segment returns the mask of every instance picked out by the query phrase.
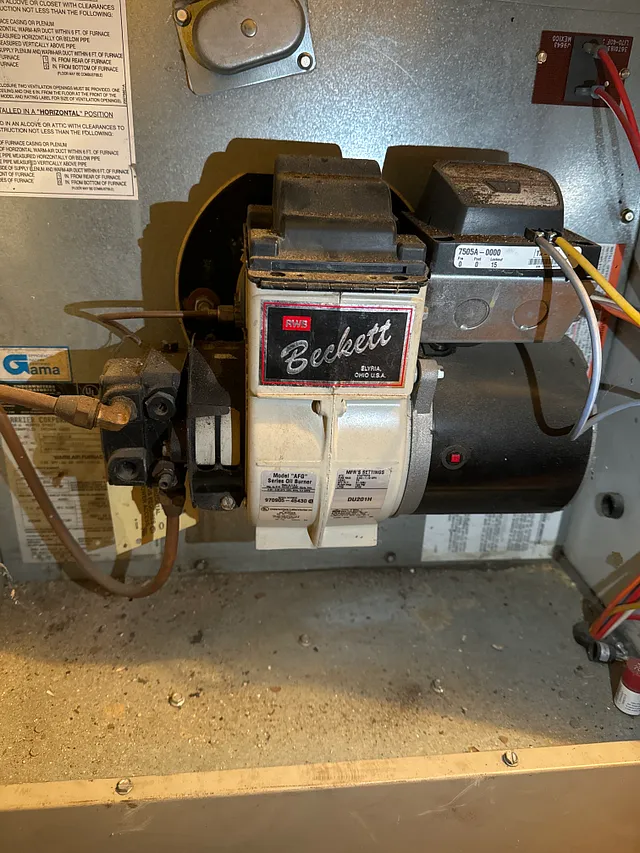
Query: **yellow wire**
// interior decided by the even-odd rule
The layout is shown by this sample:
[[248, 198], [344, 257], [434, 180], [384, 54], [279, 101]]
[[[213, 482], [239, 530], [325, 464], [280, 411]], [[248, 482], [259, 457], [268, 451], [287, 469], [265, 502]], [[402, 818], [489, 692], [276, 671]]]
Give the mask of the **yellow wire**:
[[[612, 617], [617, 616], [622, 613], [626, 613], [630, 611], [636, 611], [640, 610], [640, 602], [635, 602], [633, 603], [624, 604], [611, 608], [610, 610], [606, 610], [606, 618], [603, 619], [605, 612], [590, 626], [589, 633], [595, 638], [603, 639], [598, 637], [598, 631], [594, 629], [597, 623], [605, 623]], [[603, 627], [600, 624], [600, 629]]]
[[640, 609], [640, 602], [634, 602], [634, 603], [619, 605], [611, 609], [608, 613], [611, 615]]
[[563, 250], [568, 257], [572, 259], [584, 269], [591, 277], [636, 325], [640, 326], [640, 312], [629, 303], [591, 263], [566, 240], [558, 235], [555, 240], [556, 245]]

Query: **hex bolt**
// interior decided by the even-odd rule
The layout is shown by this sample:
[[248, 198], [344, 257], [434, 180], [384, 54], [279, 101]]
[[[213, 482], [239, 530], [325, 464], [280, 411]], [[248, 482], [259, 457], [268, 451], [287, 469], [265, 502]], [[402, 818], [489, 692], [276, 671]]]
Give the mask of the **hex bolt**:
[[310, 54], [305, 52], [300, 54], [297, 59], [299, 67], [303, 70], [308, 70], [312, 67], [313, 63], [313, 58]]
[[625, 67], [621, 69], [619, 73], [620, 77], [623, 81], [629, 78], [631, 73], [630, 69], [627, 67]]
[[172, 707], [177, 708], [182, 708], [185, 703], [185, 699], [183, 695], [177, 692], [172, 692], [169, 697], [169, 703]]
[[236, 508], [236, 501], [231, 495], [227, 494], [222, 497], [220, 503], [221, 509], [225, 511], [229, 511]]
[[166, 491], [173, 488], [178, 485], [178, 477], [176, 473], [175, 466], [171, 461], [165, 459], [158, 462], [154, 467], [152, 471], [152, 477], [156, 482], [159, 489]]
[[165, 472], [159, 477], [158, 482], [158, 488], [164, 491], [168, 490], [172, 488], [176, 485], [177, 481], [176, 475], [170, 472]]
[[516, 767], [519, 763], [519, 758], [516, 752], [512, 751], [508, 751], [503, 754], [502, 759], [505, 764], [509, 767]]
[[191, 14], [187, 9], [181, 8], [174, 11], [174, 19], [177, 24], [182, 27], [187, 26], [191, 19]]
[[129, 794], [133, 788], [133, 784], [130, 778], [121, 778], [117, 783], [115, 789], [116, 793], [123, 796]]
[[176, 409], [175, 401], [172, 395], [164, 391], [157, 391], [148, 398], [145, 403], [145, 409], [150, 418], [159, 421], [166, 421], [171, 419], [175, 413]]
[[622, 221], [626, 223], [630, 223], [634, 221], [635, 217], [635, 213], [632, 209], [626, 208], [621, 211], [620, 217]]
[[247, 18], [240, 24], [241, 31], [246, 38], [252, 38], [256, 35], [258, 31], [258, 27], [256, 22], [251, 18]]
[[540, 65], [545, 64], [548, 58], [548, 55], [546, 51], [541, 49], [537, 52], [536, 57], [537, 64]]

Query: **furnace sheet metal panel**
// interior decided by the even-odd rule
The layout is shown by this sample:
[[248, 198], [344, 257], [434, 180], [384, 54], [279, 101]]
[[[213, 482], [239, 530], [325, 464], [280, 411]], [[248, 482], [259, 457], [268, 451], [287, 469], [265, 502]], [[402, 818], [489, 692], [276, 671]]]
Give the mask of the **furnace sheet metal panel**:
[[[17, 42], [3, 45], [0, 102], [3, 177], [0, 215], [2, 252], [0, 334], [3, 347], [70, 346], [74, 383], [95, 383], [105, 360], [117, 351], [117, 343], [104, 329], [82, 318], [83, 313], [106, 304], [167, 308], [175, 305], [175, 268], [184, 235], [207, 199], [237, 174], [246, 171], [270, 172], [277, 152], [312, 151], [293, 142], [325, 144], [321, 151], [378, 160], [400, 192], [413, 202], [424, 184], [429, 163], [444, 157], [506, 158], [548, 170], [561, 184], [569, 227], [599, 243], [633, 246], [638, 224], [621, 221], [620, 209], [637, 207], [640, 185], [626, 141], [606, 111], [531, 104], [541, 30], [575, 31], [577, 12], [581, 31], [618, 33], [640, 39], [640, 13], [624, 0], [568, 0], [537, 5], [527, 2], [412, 0], [400, 3], [310, 0], [310, 15], [317, 65], [313, 72], [202, 98], [189, 91], [169, 2], [107, 3], [73, 2], [25, 11], [24, 4], [0, 3], [1, 38]], [[383, 527], [379, 548], [357, 555], [341, 549], [324, 555], [304, 554], [306, 566], [381, 564], [389, 551], [401, 562], [419, 562], [423, 553], [423, 519], [393, 520]], [[36, 172], [29, 190], [10, 178], [13, 144], [29, 137], [55, 158], [75, 139], [91, 164]], [[246, 569], [257, 563], [245, 527], [236, 539], [215, 522], [210, 538], [228, 540], [211, 547], [205, 534], [183, 547], [186, 560], [216, 552]], [[2, 559], [18, 576], [39, 574], [49, 563], [25, 564], [25, 534], [4, 525]], [[502, 554], [531, 527], [531, 548], [541, 524], [532, 518], [509, 534], [501, 521], [498, 535], [479, 534], [476, 540], [496, 544]], [[62, 106], [62, 91], [50, 88], [53, 62], [70, 64], [70, 104]], [[159, 321], [144, 331], [146, 340], [186, 342], [172, 321]], [[633, 54], [628, 89], [632, 100], [640, 104], [640, 72]], [[613, 545], [591, 542], [590, 562], [601, 565]], [[91, 123], [114, 124], [113, 137], [88, 136]], [[597, 512], [590, 493], [580, 506], [586, 528]], [[89, 180], [88, 168], [122, 175], [119, 180]], [[12, 518], [14, 503], [3, 485], [0, 508]], [[278, 553], [259, 557], [263, 569], [283, 565]], [[108, 5], [111, 18], [78, 14]], [[61, 39], [49, 53], [42, 47], [57, 29]], [[101, 67], [109, 82], [97, 84], [89, 69]], [[437, 520], [450, 526], [439, 534], [444, 542], [459, 519]], [[424, 557], [438, 560], [432, 545], [424, 538]], [[26, 36], [41, 52], [26, 54]], [[601, 469], [623, 463], [600, 457]], [[623, 282], [631, 254], [627, 250], [620, 275]], [[89, 111], [113, 113], [113, 117], [79, 115]], [[603, 454], [612, 454], [614, 441], [603, 444]], [[574, 542], [573, 560], [585, 556]], [[63, 57], [65, 44], [78, 61]], [[76, 115], [44, 115], [48, 111], [80, 113]]]

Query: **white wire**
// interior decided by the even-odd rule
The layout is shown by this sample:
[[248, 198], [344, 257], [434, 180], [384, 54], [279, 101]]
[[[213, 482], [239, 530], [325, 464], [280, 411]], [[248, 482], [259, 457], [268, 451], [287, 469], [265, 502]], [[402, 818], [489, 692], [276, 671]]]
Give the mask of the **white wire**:
[[536, 236], [535, 241], [540, 249], [551, 257], [562, 270], [575, 291], [579, 299], [588, 324], [591, 343], [592, 355], [591, 381], [585, 404], [582, 413], [574, 425], [569, 435], [569, 440], [577, 440], [587, 428], [587, 422], [595, 404], [596, 397], [598, 393], [602, 374], [602, 348], [597, 318], [588, 292], [566, 256], [561, 251], [542, 236]]
[[640, 400], [633, 400], [613, 407], [590, 417], [586, 423], [583, 432], [591, 428], [609, 416], [631, 408], [640, 406]]
[[630, 616], [634, 611], [632, 610], [618, 614], [620, 618], [617, 619], [608, 630], [604, 633], [600, 639], [604, 639], [607, 637], [623, 624]]
[[603, 304], [621, 311], [623, 310], [610, 298], [605, 296], [601, 296], [597, 293], [592, 293], [590, 299], [598, 304]]

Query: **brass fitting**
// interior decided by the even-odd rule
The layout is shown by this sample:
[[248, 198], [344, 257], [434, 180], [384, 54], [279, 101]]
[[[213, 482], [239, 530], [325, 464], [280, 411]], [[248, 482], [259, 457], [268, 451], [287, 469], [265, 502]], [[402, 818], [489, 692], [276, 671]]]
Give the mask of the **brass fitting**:
[[130, 421], [133, 413], [133, 404], [125, 398], [118, 398], [108, 405], [101, 403], [98, 399], [79, 395], [65, 395], [57, 398], [53, 411], [56, 416], [76, 426], [86, 429], [92, 429], [96, 427], [112, 431], [118, 431], [124, 428]]
[[234, 305], [220, 305], [216, 310], [217, 314], [217, 318], [220, 323], [231, 323], [235, 322], [236, 318], [236, 310]]
[[135, 406], [133, 402], [127, 398], [123, 397], [115, 397], [111, 403], [107, 404], [100, 404], [96, 419], [96, 426], [107, 431], [119, 431], [128, 425], [131, 420], [135, 417]]

